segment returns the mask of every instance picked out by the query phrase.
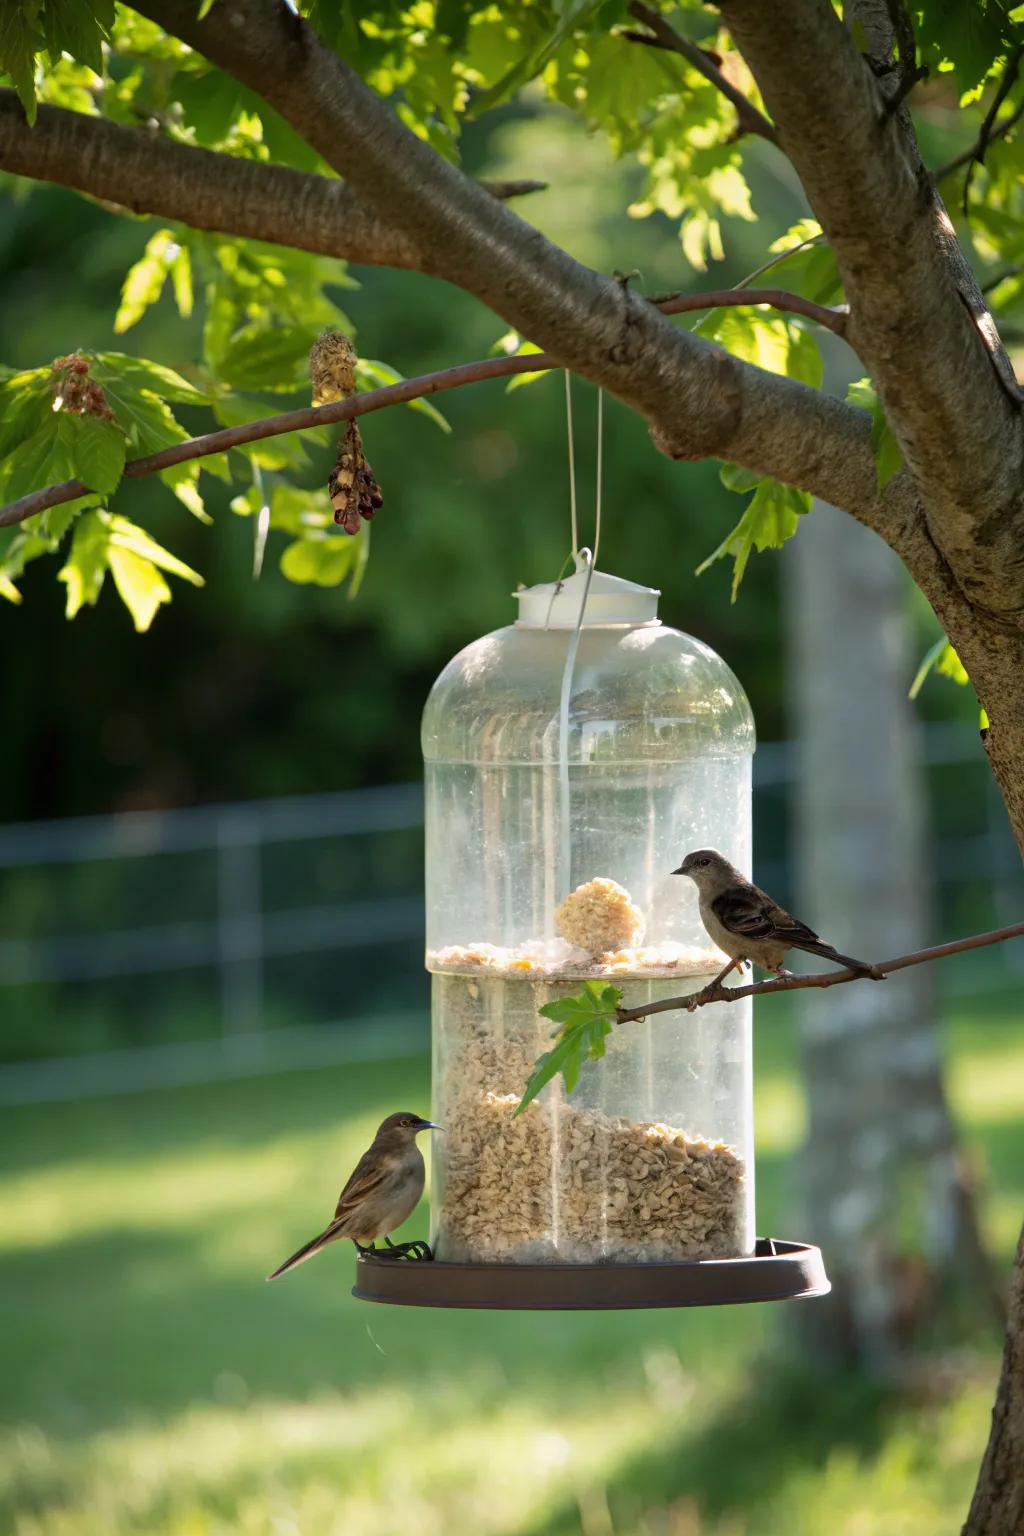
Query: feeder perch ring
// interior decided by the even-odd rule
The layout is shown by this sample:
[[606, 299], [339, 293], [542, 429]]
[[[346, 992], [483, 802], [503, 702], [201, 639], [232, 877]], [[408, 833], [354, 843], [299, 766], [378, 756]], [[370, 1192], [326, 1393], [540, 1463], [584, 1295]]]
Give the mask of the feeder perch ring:
[[827, 1295], [831, 1288], [819, 1248], [798, 1242], [761, 1238], [750, 1256], [724, 1259], [596, 1265], [449, 1263], [393, 1263], [368, 1255], [358, 1257], [352, 1295], [361, 1300], [397, 1305], [484, 1310], [621, 1310], [735, 1304], [812, 1298]]

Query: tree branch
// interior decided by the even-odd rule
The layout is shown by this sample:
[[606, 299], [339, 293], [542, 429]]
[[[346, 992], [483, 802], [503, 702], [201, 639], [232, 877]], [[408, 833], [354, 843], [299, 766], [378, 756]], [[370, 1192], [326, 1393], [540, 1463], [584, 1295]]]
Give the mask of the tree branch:
[[630, 41], [654, 46], [679, 54], [720, 92], [737, 110], [739, 132], [759, 135], [774, 144], [778, 143], [776, 131], [769, 119], [735, 86], [731, 83], [715, 61], [707, 52], [683, 37], [670, 26], [659, 13], [639, 0], [633, 0], [629, 7], [630, 14], [650, 29], [651, 36], [629, 31], [620, 34]]
[[[736, 1001], [742, 998], [796, 990], [825, 988], [865, 979], [863, 972], [842, 968], [833, 972], [784, 977], [734, 988], [716, 984], [689, 995], [670, 998], [631, 1009], [618, 1009], [615, 1021], [620, 1024], [639, 1020], [660, 1012], [681, 1010], [692, 1011], [711, 1003]], [[931, 962], [950, 955], [985, 947], [1024, 935], [1024, 921], [1017, 924], [903, 955], [877, 964], [875, 969], [884, 976], [918, 965]]]
[[[433, 258], [384, 221], [342, 182], [267, 162], [260, 162], [183, 144], [147, 129], [123, 127], [100, 117], [40, 104], [36, 124], [30, 128], [14, 90], [0, 87], [0, 170], [62, 185], [139, 214], [155, 214], [203, 230], [258, 239], [355, 262], [434, 272]], [[502, 200], [545, 188], [543, 181], [481, 183], [489, 195]]]
[[[935, 180], [940, 181], [971, 162], [977, 160], [981, 146], [981, 137], [979, 133], [979, 138], [968, 148], [932, 173]], [[1021, 103], [1012, 114], [995, 125], [988, 134], [986, 144], [990, 145], [1002, 138], [1012, 130], [1024, 115], [1024, 103]]]
[[[349, 419], [387, 407], [492, 378], [547, 371], [560, 365], [551, 355], [540, 353], [493, 358], [455, 366], [319, 407], [301, 408], [182, 441], [151, 455], [126, 462], [123, 473], [127, 478], [140, 478], [189, 460], [202, 458], [274, 436]], [[650, 303], [669, 314], [724, 307], [767, 305], [808, 316], [842, 336], [846, 315], [779, 290], [721, 290], [703, 294], [675, 295]], [[0, 509], [0, 527], [13, 526], [49, 508], [89, 493], [89, 488], [77, 478], [35, 491]]]
[[1008, 57], [998, 87], [980, 128], [978, 138], [968, 162], [962, 196], [962, 207], [965, 218], [969, 216], [969, 197], [971, 184], [976, 166], [984, 164], [984, 159], [993, 137], [993, 130], [1000, 107], [1017, 79], [1020, 68], [1022, 50], [1018, 47]]
[[437, 252], [437, 274], [473, 294], [562, 365], [601, 385], [648, 420], [658, 448], [675, 458], [721, 457], [806, 488], [882, 531], [892, 521], [897, 500], [901, 522], [917, 504], [908, 480], [879, 496], [864, 415], [821, 393], [742, 364], [702, 338], [674, 327], [640, 296], [584, 267], [487, 194], [402, 125], [394, 114], [289, 6], [269, 0], [219, 0], [200, 21], [191, 0], [141, 0], [135, 8], [221, 66], [267, 100], [385, 221], [418, 248]]
[[836, 256], [851, 311], [849, 338], [873, 376], [927, 510], [929, 531], [965, 594], [980, 607], [1015, 621], [1024, 607], [1024, 565], [1020, 553], [1024, 529], [1024, 431], [1011, 395], [1016, 387], [992, 320], [920, 158], [911, 131], [897, 117], [883, 120], [884, 101], [875, 79], [828, 0], [779, 0], [769, 8], [756, 0], [722, 0], [722, 12], [761, 89], [781, 139]]

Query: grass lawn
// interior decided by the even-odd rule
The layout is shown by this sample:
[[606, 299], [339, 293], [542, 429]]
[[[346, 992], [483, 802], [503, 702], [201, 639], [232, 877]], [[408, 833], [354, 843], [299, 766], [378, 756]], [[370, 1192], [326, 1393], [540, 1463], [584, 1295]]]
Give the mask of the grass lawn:
[[[4, 1337], [0, 1393], [0, 1532], [42, 1536], [452, 1536], [924, 1536], [959, 1530], [987, 1431], [998, 1341], [983, 1337], [957, 1356], [952, 1388], [911, 1403], [883, 1402], [853, 1380], [808, 1397], [807, 1382], [779, 1379], [764, 1350], [790, 1309], [771, 1306], [625, 1314], [485, 1314], [376, 1308], [351, 1300], [352, 1249], [340, 1244], [270, 1288], [262, 1276], [329, 1216], [340, 1182], [387, 1111], [428, 1108], [428, 1063], [418, 1059], [5, 1112], [0, 1135], [0, 1292]], [[988, 1167], [985, 1230], [1007, 1263], [1024, 1203], [1024, 1037], [1014, 1002], [962, 1008], [950, 1023], [951, 1089], [968, 1136]], [[758, 1031], [758, 1227], [785, 1237], [792, 1155], [803, 1129], [789, 1024], [775, 1020]], [[426, 1235], [422, 1207], [408, 1233]]]

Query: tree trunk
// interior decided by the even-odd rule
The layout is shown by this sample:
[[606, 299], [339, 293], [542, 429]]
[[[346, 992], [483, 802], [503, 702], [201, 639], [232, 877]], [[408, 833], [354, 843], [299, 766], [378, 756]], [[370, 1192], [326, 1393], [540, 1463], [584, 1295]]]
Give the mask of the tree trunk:
[[963, 1536], [1021, 1536], [1024, 1531], [1024, 1233], [1022, 1229], [1012, 1281], [1002, 1371], [993, 1412], [991, 1433], [968, 1518], [963, 1528]]
[[[798, 999], [810, 1118], [803, 1191], [809, 1230], [824, 1248], [834, 1289], [829, 1301], [799, 1314], [818, 1357], [855, 1361], [886, 1374], [896, 1366], [911, 1337], [965, 1267], [991, 1291], [943, 1086], [931, 973], [921, 967], [877, 985], [859, 984], [830, 993], [827, 1006], [812, 992]], [[818, 502], [788, 552], [794, 720], [800, 755], [797, 807], [798, 911], [842, 950], [870, 960], [923, 947], [928, 934], [920, 733], [906, 694], [914, 666], [905, 616], [908, 594], [906, 575], [889, 548], [832, 508]]]

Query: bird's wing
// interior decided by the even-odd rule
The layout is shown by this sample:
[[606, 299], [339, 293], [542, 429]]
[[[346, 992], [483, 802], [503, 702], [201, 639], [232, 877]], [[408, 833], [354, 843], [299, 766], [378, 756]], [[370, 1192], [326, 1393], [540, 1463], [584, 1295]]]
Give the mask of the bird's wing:
[[336, 1207], [333, 1226], [339, 1219], [347, 1216], [356, 1209], [390, 1177], [393, 1171], [390, 1162], [381, 1158], [372, 1148], [363, 1155], [340, 1194]]
[[711, 901], [711, 909], [725, 928], [737, 936], [755, 940], [776, 941], [796, 946], [801, 942], [819, 942], [816, 934], [775, 902], [755, 885], [735, 886]]

